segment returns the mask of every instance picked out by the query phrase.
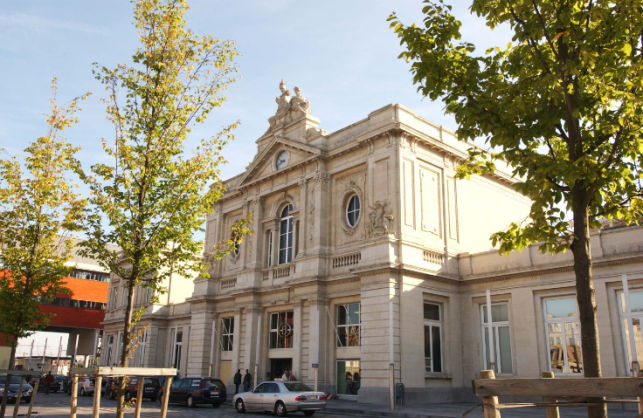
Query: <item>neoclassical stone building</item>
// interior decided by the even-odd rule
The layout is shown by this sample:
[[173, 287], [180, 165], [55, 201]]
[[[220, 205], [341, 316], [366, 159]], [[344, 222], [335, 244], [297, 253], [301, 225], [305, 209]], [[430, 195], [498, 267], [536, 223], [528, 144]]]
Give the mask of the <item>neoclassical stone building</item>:
[[[402, 105], [390, 105], [374, 111], [364, 119], [331, 134], [320, 129], [298, 87], [292, 99], [283, 81], [275, 115], [269, 119], [269, 128], [257, 141], [257, 153], [245, 172], [227, 181], [228, 190], [207, 219], [206, 246], [230, 238], [231, 224], [251, 215], [253, 232], [232, 255], [211, 264], [211, 279], [174, 278], [160, 304], [149, 307], [140, 325], [147, 327], [133, 363], [139, 366], [176, 366], [182, 375], [215, 375], [230, 383], [236, 369], [258, 370], [259, 380], [280, 376], [288, 368], [299, 379], [313, 385], [316, 373], [320, 389], [367, 402], [388, 402], [389, 365], [393, 363], [394, 381], [405, 384], [407, 403], [440, 402], [471, 397], [470, 381], [482, 369], [489, 367], [490, 351], [499, 376], [535, 377], [545, 370], [568, 374], [582, 372], [571, 254], [543, 255], [534, 247], [506, 256], [498, 255], [489, 242], [490, 234], [526, 217], [531, 202], [513, 190], [511, 174], [501, 167], [493, 176], [456, 180], [455, 165], [466, 155], [467, 145], [457, 140], [453, 133], [424, 119]], [[643, 356], [639, 317], [643, 317], [643, 230], [635, 227], [605, 227], [592, 237], [602, 361], [605, 375], [627, 375], [630, 358], [625, 319], [633, 319], [637, 348]], [[105, 324], [103, 364], [114, 362], [125, 304], [117, 277], [112, 282]], [[622, 294], [622, 277], [625, 273], [630, 283], [630, 310], [625, 312]], [[487, 288], [491, 295], [491, 324], [484, 304]], [[148, 297], [143, 292], [138, 296], [141, 303]], [[489, 335], [493, 335], [493, 349], [489, 347]]]

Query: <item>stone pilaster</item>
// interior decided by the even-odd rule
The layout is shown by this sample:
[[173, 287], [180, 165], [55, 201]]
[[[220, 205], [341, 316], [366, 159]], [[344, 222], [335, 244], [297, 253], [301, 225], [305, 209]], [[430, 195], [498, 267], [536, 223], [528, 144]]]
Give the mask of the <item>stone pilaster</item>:
[[192, 310], [189, 340], [185, 342], [188, 346], [189, 361], [187, 367], [187, 373], [191, 376], [206, 376], [211, 372], [210, 365], [212, 341], [212, 322], [214, 318], [214, 313], [213, 308], [203, 304], [199, 306], [192, 305]]

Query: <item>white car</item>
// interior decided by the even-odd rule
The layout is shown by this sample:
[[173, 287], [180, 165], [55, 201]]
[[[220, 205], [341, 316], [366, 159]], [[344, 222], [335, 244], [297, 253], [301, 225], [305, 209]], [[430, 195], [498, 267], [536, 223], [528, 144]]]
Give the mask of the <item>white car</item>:
[[233, 400], [233, 404], [238, 413], [242, 413], [246, 411], [257, 411], [274, 413], [278, 416], [285, 416], [290, 412], [296, 412], [301, 411], [307, 416], [312, 416], [314, 412], [325, 408], [327, 395], [322, 392], [313, 391], [310, 387], [300, 382], [292, 382], [267, 381], [259, 384], [251, 392], [245, 392], [234, 395]]
[[91, 395], [93, 395], [94, 391], [94, 380], [89, 378], [79, 378], [78, 385], [78, 391], [80, 396]]

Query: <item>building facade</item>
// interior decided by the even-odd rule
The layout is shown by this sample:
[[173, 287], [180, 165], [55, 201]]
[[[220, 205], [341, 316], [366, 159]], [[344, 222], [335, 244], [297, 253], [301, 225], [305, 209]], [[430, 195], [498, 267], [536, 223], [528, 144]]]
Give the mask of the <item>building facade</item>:
[[[291, 370], [297, 379], [314, 385], [315, 375], [320, 389], [365, 402], [387, 402], [391, 364], [395, 383], [404, 383], [408, 403], [450, 402], [471, 398], [470, 380], [493, 362], [500, 376], [535, 377], [546, 369], [565, 374], [581, 373], [582, 366], [571, 254], [543, 255], [534, 247], [503, 257], [492, 249], [488, 236], [527, 216], [531, 202], [513, 189], [510, 171], [500, 166], [493, 176], [456, 180], [455, 167], [467, 154], [467, 145], [458, 141], [452, 132], [430, 123], [401, 105], [390, 105], [374, 111], [364, 119], [331, 134], [323, 131], [298, 87], [293, 98], [282, 82], [276, 113], [269, 120], [269, 128], [257, 141], [257, 153], [245, 172], [227, 181], [228, 190], [207, 218], [206, 251], [222, 240], [231, 239], [231, 224], [251, 216], [253, 231], [230, 256], [210, 264], [210, 279], [177, 277], [163, 303], [149, 307], [139, 326], [144, 330], [134, 364], [144, 366], [177, 366], [181, 375], [216, 375], [229, 384], [236, 369], [257, 371], [259, 380], [280, 377], [284, 370]], [[624, 317], [638, 318], [643, 302], [643, 230], [631, 227], [607, 227], [594, 233], [592, 245], [603, 369], [606, 376], [627, 375], [630, 358]], [[106, 342], [117, 348], [125, 303], [108, 304], [105, 326]], [[622, 308], [622, 277], [625, 273], [630, 285], [632, 308], [627, 315]], [[637, 350], [643, 350], [639, 325], [635, 327]], [[119, 281], [113, 281], [109, 294], [118, 295]], [[490, 322], [485, 305], [487, 289], [490, 293]], [[102, 358], [107, 365], [113, 357]]]

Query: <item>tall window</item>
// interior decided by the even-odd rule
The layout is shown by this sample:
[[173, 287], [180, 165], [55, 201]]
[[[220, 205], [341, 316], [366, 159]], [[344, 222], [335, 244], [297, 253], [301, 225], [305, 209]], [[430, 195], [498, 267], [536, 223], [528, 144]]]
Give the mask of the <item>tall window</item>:
[[583, 371], [582, 366], [582, 358], [580, 336], [580, 327], [575, 296], [565, 298], [545, 299], [544, 305], [547, 339], [549, 345], [550, 365], [550, 369], [555, 372], [562, 373], [580, 373]]
[[442, 372], [442, 348], [441, 343], [442, 337], [441, 328], [442, 330], [441, 315], [441, 305], [433, 303], [424, 303], [424, 337], [425, 359], [425, 368], [426, 372]]
[[179, 369], [180, 369], [181, 362], [182, 346], [182, 335], [183, 335], [182, 331], [177, 331], [175, 340], [174, 344], [173, 357], [173, 361], [172, 363], [174, 368]]
[[114, 341], [114, 337], [113, 335], [109, 335], [107, 339], [107, 343], [106, 358], [105, 365], [107, 366], [111, 366], [112, 356], [113, 345]]
[[279, 252], [279, 264], [289, 263], [292, 261], [293, 243], [293, 219], [292, 214], [293, 208], [291, 204], [288, 204], [282, 211], [280, 217], [280, 229]]
[[221, 323], [221, 351], [233, 351], [234, 326], [234, 317], [228, 317], [226, 318], [222, 318]]
[[643, 358], [643, 334], [641, 325], [643, 322], [643, 290], [635, 290], [629, 292], [628, 304], [630, 313], [627, 313], [625, 307], [625, 298], [623, 292], [619, 292], [618, 298], [621, 309], [620, 310], [623, 341], [626, 357], [626, 370], [630, 369], [633, 357], [631, 350], [629, 330], [629, 321], [631, 321], [635, 348], [637, 356], [637, 360], [641, 363]]
[[273, 235], [272, 230], [268, 230], [266, 236], [267, 243], [266, 246], [266, 263], [267, 267], [271, 267], [273, 263], [272, 264], [272, 260], [273, 254], [272, 256], [273, 242], [272, 244], [273, 239]]
[[111, 309], [115, 309], [117, 308], [118, 294], [118, 287], [113, 287], [112, 290], [110, 306]]
[[[491, 325], [494, 342], [494, 362], [496, 366], [496, 370], [498, 374], [508, 374], [512, 373], [512, 364], [508, 307], [506, 303], [500, 304], [491, 304], [491, 311], [492, 323]], [[490, 356], [488, 320], [486, 305], [481, 305], [481, 326], [482, 344], [484, 368], [487, 369], [490, 367]]]
[[293, 312], [291, 311], [284, 312], [272, 313], [270, 315], [270, 327], [269, 346], [271, 349], [278, 348], [292, 348], [294, 332], [293, 321]]
[[136, 364], [140, 367], [142, 367], [144, 362], [144, 358], [146, 349], [147, 335], [147, 330], [144, 330], [138, 339], [138, 345], [136, 349]]
[[360, 320], [360, 303], [354, 303], [352, 304], [343, 304], [337, 306], [337, 347], [345, 347], [360, 346], [360, 329], [361, 325]]

